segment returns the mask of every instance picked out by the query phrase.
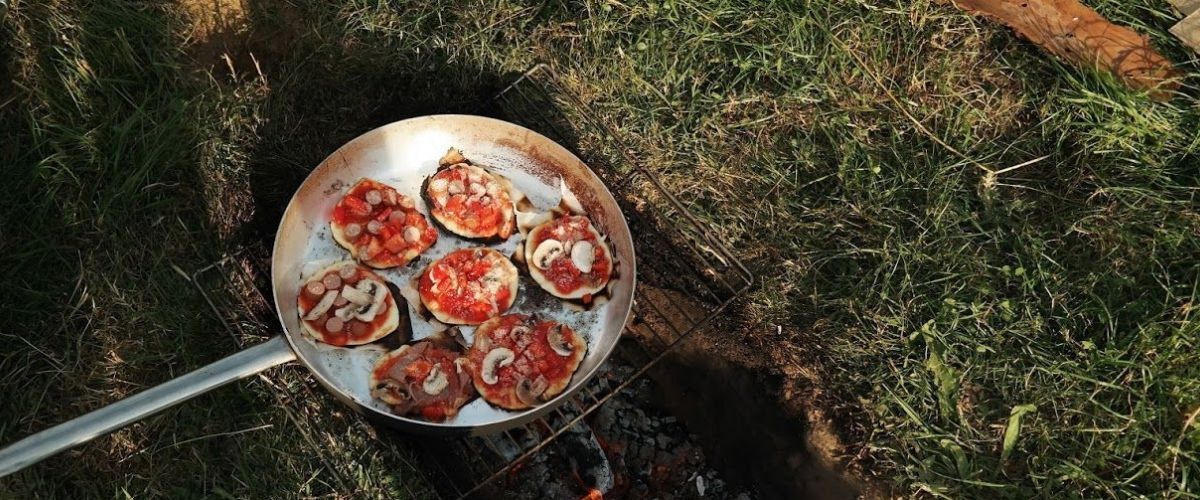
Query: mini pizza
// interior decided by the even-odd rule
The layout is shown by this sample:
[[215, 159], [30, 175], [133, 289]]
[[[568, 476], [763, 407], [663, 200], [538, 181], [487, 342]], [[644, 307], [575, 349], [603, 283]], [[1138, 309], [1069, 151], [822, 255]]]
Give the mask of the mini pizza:
[[442, 421], [456, 416], [460, 408], [475, 395], [471, 374], [465, 366], [467, 359], [447, 345], [429, 340], [422, 340], [386, 354], [377, 364], [371, 374], [369, 380], [372, 396], [388, 405], [396, 413], [402, 415], [416, 415], [432, 421]]
[[429, 265], [419, 278], [418, 291], [422, 303], [439, 321], [449, 324], [477, 325], [502, 313], [512, 306], [517, 294], [519, 276], [516, 268], [509, 259], [496, 250], [485, 248], [467, 248], [454, 251]]
[[471, 164], [456, 150], [452, 149], [441, 161], [442, 167], [425, 182], [423, 192], [434, 219], [450, 232], [466, 238], [491, 240], [495, 239], [504, 240], [514, 233], [516, 226], [515, 210], [509, 192], [511, 184], [503, 177]]
[[405, 265], [416, 258], [437, 240], [437, 231], [416, 209], [413, 199], [398, 192], [392, 187], [370, 179], [362, 179], [347, 192], [334, 208], [330, 224], [334, 239], [343, 247], [349, 250], [353, 257], [374, 268], [387, 268]]
[[316, 340], [335, 346], [358, 345], [376, 341], [394, 331], [399, 325], [399, 309], [385, 281], [369, 269], [350, 261], [344, 261], [325, 268], [309, 277], [300, 290], [298, 302], [303, 330]]
[[604, 289], [612, 275], [614, 262], [611, 251], [603, 238], [587, 217], [578, 215], [562, 215], [536, 227], [529, 232], [524, 245], [524, 255], [531, 277], [545, 290], [557, 297], [567, 299], [577, 299], [589, 304], [593, 295]]
[[475, 388], [488, 403], [510, 410], [526, 409], [557, 396], [566, 388], [585, 355], [587, 346], [582, 336], [560, 323], [523, 314], [508, 314], [488, 320], [477, 328], [468, 356]]

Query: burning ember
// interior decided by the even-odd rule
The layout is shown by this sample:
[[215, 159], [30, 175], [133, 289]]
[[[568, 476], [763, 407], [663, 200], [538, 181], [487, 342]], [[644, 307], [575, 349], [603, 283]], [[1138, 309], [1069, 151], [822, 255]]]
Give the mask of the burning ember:
[[[508, 477], [504, 496], [527, 498], [579, 498], [583, 499], [620, 498], [662, 498], [685, 499], [713, 498], [750, 499], [751, 495], [727, 485], [706, 462], [703, 451], [680, 422], [655, 407], [651, 398], [653, 382], [643, 378], [604, 404], [584, 421], [573, 426]], [[632, 375], [633, 368], [610, 361], [609, 376], [619, 379]]]

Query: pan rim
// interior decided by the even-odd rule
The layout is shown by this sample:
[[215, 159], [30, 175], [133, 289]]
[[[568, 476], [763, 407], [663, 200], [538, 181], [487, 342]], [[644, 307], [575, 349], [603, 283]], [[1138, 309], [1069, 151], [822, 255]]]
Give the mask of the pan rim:
[[[340, 401], [368, 417], [380, 418], [387, 422], [402, 424], [405, 428], [420, 429], [431, 432], [454, 433], [489, 434], [516, 427], [548, 413], [570, 398], [593, 378], [610, 357], [619, 342], [632, 310], [637, 281], [637, 259], [627, 218], [612, 192], [591, 167], [568, 148], [538, 132], [517, 124], [494, 118], [468, 114], [436, 114], [412, 117], [387, 123], [366, 131], [341, 145], [313, 168], [293, 192], [279, 220], [272, 248], [272, 302], [277, 320], [290, 347], [296, 355], [296, 360], [306, 368], [322, 386]], [[599, 346], [599, 361], [585, 373], [577, 373], [573, 378], [579, 379], [552, 399], [532, 408], [519, 411], [500, 410], [506, 413], [504, 418], [487, 422], [466, 425], [441, 422], [432, 422], [395, 414], [361, 402], [338, 387], [319, 370], [315, 368], [298, 345], [299, 339], [288, 328], [279, 299], [279, 284], [275, 281], [276, 258], [279, 254], [284, 223], [297, 208], [300, 193], [307, 191], [309, 182], [316, 182], [317, 174], [326, 165], [343, 150], [357, 142], [390, 128], [421, 121], [475, 121], [497, 127], [514, 129], [535, 141], [542, 141], [559, 149], [585, 169], [594, 182], [592, 188], [599, 187], [597, 194], [606, 198], [618, 212], [619, 229], [628, 240], [629, 256], [629, 299], [622, 311], [618, 311], [614, 320], [620, 319], [615, 340]], [[614, 232], [611, 228], [607, 237], [611, 239]]]

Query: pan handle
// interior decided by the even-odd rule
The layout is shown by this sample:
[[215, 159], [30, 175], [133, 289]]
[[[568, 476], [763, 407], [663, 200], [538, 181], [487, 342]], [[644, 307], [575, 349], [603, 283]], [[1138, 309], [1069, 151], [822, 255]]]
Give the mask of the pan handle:
[[0, 450], [0, 478], [9, 475], [50, 456], [120, 428], [223, 385], [258, 373], [268, 368], [296, 359], [296, 355], [282, 336], [275, 336], [268, 341], [237, 353], [110, 405], [29, 436]]

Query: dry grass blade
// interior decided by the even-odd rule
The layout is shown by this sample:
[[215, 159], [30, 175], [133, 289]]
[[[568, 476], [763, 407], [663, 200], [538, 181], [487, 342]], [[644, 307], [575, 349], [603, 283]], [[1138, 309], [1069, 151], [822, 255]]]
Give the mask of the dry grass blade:
[[988, 173], [993, 172], [973, 157], [966, 154], [947, 143], [937, 134], [931, 131], [919, 120], [909, 112], [906, 105], [900, 101], [874, 69], [855, 51], [848, 48], [840, 38], [830, 31], [828, 33], [830, 38], [839, 49], [851, 57], [864, 73], [868, 75], [871, 79], [905, 117], [913, 124], [916, 129], [940, 146], [962, 159]]

